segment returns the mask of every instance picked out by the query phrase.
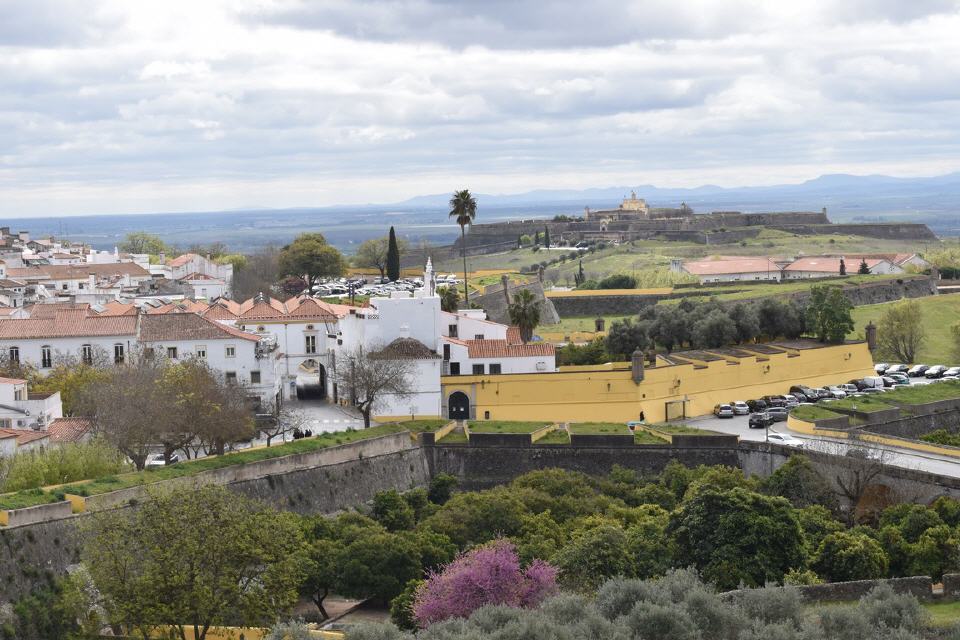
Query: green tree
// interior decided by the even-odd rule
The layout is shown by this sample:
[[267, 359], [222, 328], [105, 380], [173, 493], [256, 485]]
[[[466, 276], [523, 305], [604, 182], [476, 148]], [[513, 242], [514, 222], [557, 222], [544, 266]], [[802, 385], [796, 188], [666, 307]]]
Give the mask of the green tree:
[[305, 578], [300, 587], [300, 592], [311, 600], [317, 608], [322, 620], [326, 620], [329, 616], [324, 605], [324, 601], [331, 591], [336, 588], [339, 575], [339, 569], [345, 547], [340, 540], [328, 538], [317, 538], [309, 542], [308, 555], [303, 567]]
[[340, 556], [338, 590], [344, 596], [355, 598], [374, 598], [385, 605], [399, 595], [410, 580], [421, 577], [422, 571], [419, 551], [413, 541], [404, 536], [388, 533], [373, 533], [360, 536], [348, 545]]
[[238, 624], [257, 626], [268, 623], [295, 604], [304, 558], [304, 541], [294, 514], [282, 513], [216, 485], [207, 485], [175, 493], [157, 494], [136, 510], [97, 512], [86, 525], [88, 534], [83, 556], [112, 622], [123, 626], [147, 639], [159, 625], [172, 625], [183, 638], [189, 629], [197, 640], [204, 640], [212, 625]]
[[796, 507], [801, 509], [813, 505], [821, 505], [835, 512], [839, 507], [836, 495], [831, 486], [815, 468], [807, 457], [799, 454], [790, 456], [789, 460], [762, 482], [762, 487], [765, 493], [786, 498]]
[[391, 225], [388, 238], [387, 265], [387, 276], [392, 283], [400, 279], [401, 271], [400, 263], [401, 253], [394, 227]]
[[118, 244], [118, 250], [127, 253], [158, 255], [161, 253], [173, 253], [173, 250], [161, 240], [159, 236], [140, 231], [128, 233], [123, 241]]
[[415, 631], [418, 627], [413, 615], [413, 605], [415, 601], [417, 590], [424, 584], [424, 580], [419, 579], [415, 579], [406, 584], [402, 592], [390, 602], [390, 619], [400, 630]]
[[319, 278], [332, 277], [340, 277], [345, 273], [346, 263], [341, 253], [334, 247], [328, 244], [322, 233], [305, 233], [300, 235], [290, 244], [283, 247], [278, 255], [278, 264], [280, 275], [303, 277], [310, 289]]
[[645, 351], [650, 345], [650, 340], [647, 333], [647, 326], [643, 323], [635, 323], [631, 317], [612, 322], [605, 339], [605, 348], [607, 353], [627, 360], [635, 350]]
[[922, 347], [926, 337], [922, 321], [922, 312], [920, 304], [914, 300], [904, 300], [889, 307], [880, 318], [877, 327], [878, 346], [881, 357], [894, 359], [900, 362], [909, 363], [915, 362], [917, 353]]
[[831, 582], [873, 579], [885, 577], [888, 569], [888, 558], [880, 544], [875, 540], [864, 534], [851, 532], [837, 532], [829, 535], [822, 541], [811, 565], [818, 575]]
[[543, 235], [545, 248], [549, 249], [551, 246], [550, 234], [549, 229], [548, 227], [545, 227], [544, 233]]
[[843, 342], [848, 334], [853, 330], [854, 326], [851, 313], [852, 305], [839, 287], [822, 285], [813, 285], [810, 290], [810, 298], [806, 313], [806, 327], [821, 342], [838, 344]]
[[778, 582], [791, 569], [802, 568], [806, 562], [803, 535], [790, 503], [782, 498], [764, 496], [742, 488], [722, 492], [703, 490], [672, 514], [668, 531], [676, 544], [678, 557], [698, 568], [706, 580], [715, 583], [719, 589], [736, 589], [741, 582], [749, 586], [759, 586], [769, 582]]
[[518, 534], [521, 530], [526, 507], [513, 492], [503, 489], [493, 491], [456, 493], [439, 510], [424, 521], [423, 525], [427, 528], [447, 536], [460, 548], [486, 542], [500, 535], [508, 537]]
[[387, 262], [387, 258], [389, 246], [389, 240], [386, 236], [382, 238], [374, 238], [366, 240], [360, 244], [353, 258], [353, 263], [355, 267], [370, 268], [375, 268], [379, 270], [381, 278], [386, 277]]
[[694, 323], [691, 334], [693, 345], [698, 348], [713, 348], [727, 346], [737, 341], [738, 333], [736, 324], [727, 313], [720, 309], [714, 309], [705, 316]]
[[690, 340], [690, 326], [688, 314], [677, 306], [662, 306], [658, 305], [655, 309], [655, 316], [649, 330], [650, 336], [655, 342], [666, 348], [668, 352]]
[[415, 521], [413, 509], [396, 490], [379, 491], [374, 497], [372, 514], [373, 518], [389, 531], [393, 532], [404, 531], [412, 528]]
[[566, 588], [574, 591], [593, 592], [608, 578], [617, 576], [634, 577], [635, 568], [628, 544], [627, 535], [621, 527], [608, 524], [591, 528], [575, 534], [572, 540], [568, 543], [552, 558], [552, 562], [560, 571], [560, 582]]
[[449, 217], [454, 219], [461, 229], [461, 250], [463, 262], [464, 278], [464, 304], [469, 305], [468, 280], [468, 275], [466, 257], [466, 247], [465, 230], [466, 226], [472, 225], [476, 217], [477, 209], [477, 203], [468, 190], [461, 190], [454, 193], [449, 202], [450, 208]]
[[531, 340], [534, 330], [539, 323], [541, 315], [541, 302], [527, 289], [522, 289], [513, 295], [513, 300], [508, 307], [508, 313], [511, 324], [519, 328], [521, 339], [525, 343]]
[[758, 314], [755, 305], [750, 304], [736, 303], [729, 311], [729, 317], [733, 321], [736, 328], [737, 337], [736, 341], [741, 344], [752, 342], [760, 333], [760, 327]]
[[820, 505], [811, 505], [796, 510], [795, 513], [804, 533], [807, 551], [810, 558], [814, 555], [825, 537], [833, 533], [846, 530], [845, 526], [837, 520], [828, 509]]
[[443, 505], [450, 499], [459, 483], [458, 478], [451, 474], [441, 472], [435, 475], [430, 481], [428, 492], [428, 498], [433, 504]]
[[635, 289], [637, 285], [637, 281], [636, 278], [628, 274], [613, 274], [604, 278], [597, 283], [597, 289]]
[[442, 310], [450, 313], [454, 313], [458, 310], [459, 304], [459, 294], [456, 288], [443, 286], [438, 288], [437, 292], [440, 298]]
[[866, 259], [862, 259], [858, 270], [858, 274], [867, 275], [871, 273], [868, 265]]

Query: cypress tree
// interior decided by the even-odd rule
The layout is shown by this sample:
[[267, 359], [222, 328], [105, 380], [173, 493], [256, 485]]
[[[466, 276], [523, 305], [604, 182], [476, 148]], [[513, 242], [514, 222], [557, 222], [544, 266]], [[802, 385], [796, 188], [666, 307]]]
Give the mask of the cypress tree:
[[387, 277], [391, 282], [396, 281], [400, 278], [400, 254], [396, 238], [394, 227], [390, 226], [389, 235], [387, 261]]
[[544, 237], [544, 244], [547, 249], [549, 249], [551, 245], [550, 240], [549, 228], [545, 226]]

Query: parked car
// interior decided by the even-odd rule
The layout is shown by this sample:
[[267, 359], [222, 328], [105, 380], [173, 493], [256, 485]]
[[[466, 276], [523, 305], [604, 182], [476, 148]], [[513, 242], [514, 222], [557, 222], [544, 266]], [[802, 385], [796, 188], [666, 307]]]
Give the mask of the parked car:
[[790, 393], [797, 397], [802, 402], [816, 402], [819, 398], [818, 394], [813, 390], [802, 385], [795, 385], [789, 388]]
[[750, 413], [750, 409], [746, 402], [737, 400], [730, 403], [731, 408], [732, 408], [735, 415], [747, 415]]
[[734, 409], [728, 404], [717, 404], [714, 409], [714, 415], [719, 418], [733, 418], [735, 414]]
[[877, 374], [880, 375], [884, 374], [888, 370], [891, 365], [887, 363], [878, 363], [874, 365], [874, 369]]
[[935, 365], [928, 368], [924, 373], [924, 377], [931, 379], [936, 379], [942, 377], [947, 369], [947, 367], [940, 365]]
[[894, 364], [889, 367], [885, 372], [886, 376], [895, 373], [902, 374], [906, 374], [909, 369], [910, 369], [909, 365], [901, 364]]
[[768, 410], [774, 407], [786, 407], [786, 399], [782, 396], [764, 396], [763, 399], [766, 402]]
[[767, 411], [768, 414], [774, 422], [786, 422], [788, 415], [788, 410], [783, 407], [770, 407]]
[[754, 400], [747, 400], [746, 403], [750, 409], [751, 413], [756, 413], [765, 411], [769, 405], [762, 399], [756, 399]]
[[859, 388], [857, 385], [848, 383], [849, 384], [844, 384], [838, 385], [838, 388], [842, 390], [849, 395], [850, 394], [859, 392]]
[[[146, 459], [145, 467], [160, 467], [165, 466], [169, 463], [166, 462], [162, 453], [152, 454]], [[170, 454], [169, 464], [174, 464], [180, 461], [179, 455], [176, 453]]]
[[960, 376], [960, 367], [950, 367], [945, 371], [943, 375], [944, 377], [951, 376], [951, 377], [956, 376]]
[[846, 397], [847, 393], [841, 386], [831, 386], [826, 388], [830, 391], [833, 398], [838, 399], [842, 399]]
[[827, 388], [823, 387], [821, 388], [814, 389], [817, 395], [819, 400], [832, 399], [833, 395]]
[[789, 409], [797, 406], [800, 404], [800, 400], [795, 396], [791, 394], [785, 394], [784, 397], [786, 400], [786, 404], [785, 406]]
[[889, 376], [882, 376], [883, 383], [885, 388], [890, 388], [896, 386], [897, 383], [896, 380]]
[[914, 366], [908, 370], [908, 377], [922, 377], [925, 373], [931, 366], [923, 364], [919, 364]]
[[787, 446], [799, 448], [803, 448], [804, 442], [787, 434], [775, 432], [768, 433], [767, 440], [770, 442]]
[[767, 428], [774, 422], [771, 416], [765, 412], [757, 413], [751, 415], [748, 421], [748, 428]]
[[903, 373], [889, 373], [884, 377], [890, 378], [894, 380], [896, 385], [909, 385], [910, 383], [908, 376]]
[[860, 395], [877, 394], [883, 393], [883, 387], [866, 387], [860, 391]]

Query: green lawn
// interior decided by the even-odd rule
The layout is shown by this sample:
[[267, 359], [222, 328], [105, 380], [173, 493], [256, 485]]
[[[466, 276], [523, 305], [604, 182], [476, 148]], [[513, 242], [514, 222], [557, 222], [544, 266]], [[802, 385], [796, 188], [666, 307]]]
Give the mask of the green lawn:
[[[948, 294], [915, 299], [921, 306], [922, 322], [927, 338], [917, 354], [917, 362], [949, 364], [954, 362], [951, 358], [952, 350], [949, 329], [960, 317], [960, 294]], [[852, 314], [856, 325], [854, 331], [847, 337], [863, 339], [864, 328], [871, 320], [876, 325], [886, 310], [896, 302], [855, 307]]]
[[535, 442], [535, 444], [569, 444], [570, 440], [568, 432], [563, 429], [558, 429], [549, 433]]
[[922, 604], [923, 608], [927, 610], [930, 614], [930, 624], [936, 627], [948, 627], [960, 621], [960, 602], [928, 602]]
[[[846, 398], [828, 403], [832, 410], [839, 408], [854, 410], [864, 413], [871, 413], [877, 411], [890, 409], [894, 406], [882, 398], [880, 393], [875, 395], [864, 396], [853, 398]], [[889, 394], [883, 394], [884, 397]]]
[[811, 422], [833, 418], [844, 417], [843, 415], [828, 410], [820, 406], [812, 405], [804, 405], [793, 408], [790, 412], [793, 416], [801, 420]]
[[549, 422], [537, 421], [533, 422], [511, 421], [472, 421], [467, 424], [471, 433], [507, 433], [518, 434], [531, 433], [549, 425]]
[[421, 419], [419, 420], [415, 420], [405, 421], [399, 424], [405, 429], [415, 433], [426, 432], [433, 432], [449, 424], [450, 420], [438, 419]]
[[640, 430], [636, 430], [634, 433], [634, 444], [647, 445], [660, 445], [667, 444], [667, 441], [648, 432]]
[[145, 470], [83, 481], [61, 486], [51, 490], [41, 489], [0, 496], [0, 509], [10, 509], [49, 503], [61, 498], [66, 493], [83, 496], [89, 496], [170, 479], [194, 475], [205, 471], [295, 454], [306, 453], [370, 438], [406, 431], [406, 427], [396, 424], [388, 424], [364, 429], [327, 433], [278, 445], [229, 453], [222, 456], [213, 456]]
[[569, 423], [571, 433], [586, 435], [607, 435], [611, 434], [622, 435], [629, 435], [630, 431], [625, 423], [593, 422], [588, 422], [584, 423]]
[[452, 431], [441, 438], [438, 442], [445, 444], [455, 444], [460, 443], [465, 444], [469, 442], [466, 435], [463, 431]]
[[649, 425], [650, 428], [672, 435], [725, 435], [717, 432], [701, 429], [688, 425], [668, 423], [657, 424]]
[[895, 390], [884, 393], [854, 398], [847, 398], [829, 403], [831, 409], [840, 408], [853, 409], [867, 413], [904, 405], [906, 406], [951, 399], [960, 398], [960, 381], [947, 381], [909, 387], [900, 387]]

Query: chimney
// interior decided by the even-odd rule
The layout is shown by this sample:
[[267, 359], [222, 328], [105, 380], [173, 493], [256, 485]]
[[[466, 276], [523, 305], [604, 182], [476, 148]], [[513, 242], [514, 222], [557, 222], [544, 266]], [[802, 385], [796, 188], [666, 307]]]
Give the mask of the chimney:
[[868, 347], [871, 353], [875, 352], [877, 345], [877, 326], [871, 321], [865, 326], [865, 336]]
[[639, 384], [644, 378], [644, 354], [638, 347], [631, 356], [631, 363], [632, 379], [635, 384]]

